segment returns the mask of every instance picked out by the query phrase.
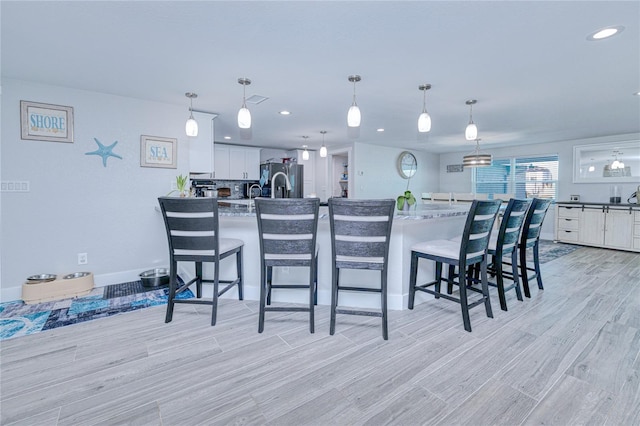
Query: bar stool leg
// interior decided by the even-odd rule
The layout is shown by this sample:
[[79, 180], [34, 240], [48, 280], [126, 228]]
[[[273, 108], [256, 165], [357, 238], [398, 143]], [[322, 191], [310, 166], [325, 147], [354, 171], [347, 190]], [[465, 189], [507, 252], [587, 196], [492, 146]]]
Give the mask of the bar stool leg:
[[211, 322], [212, 327], [216, 324], [217, 316], [217, 309], [219, 293], [219, 260], [216, 265], [214, 274], [213, 293], [212, 315]]
[[165, 319], [165, 323], [168, 323], [172, 321], [172, 316], [175, 304], [174, 301], [176, 293], [177, 287], [177, 262], [173, 262], [170, 268], [170, 283], [168, 299], [168, 303], [166, 315]]
[[517, 254], [515, 249], [514, 249], [511, 254], [511, 258], [512, 274], [514, 282], [516, 294], [519, 301], [523, 301], [522, 290], [521, 292], [520, 286], [517, 268]]
[[315, 290], [315, 285], [314, 281], [316, 274], [315, 270], [316, 268], [315, 262], [312, 262], [309, 268], [309, 311], [310, 329], [310, 333], [314, 333], [314, 322]]
[[[464, 279], [462, 279], [467, 277], [461, 277], [460, 280], [461, 284], [459, 286], [459, 296], [464, 327], [465, 331], [471, 332], [470, 318], [469, 313], [467, 296], [466, 289], [466, 284]], [[462, 266], [459, 270], [463, 271], [465, 270]]]
[[265, 312], [266, 294], [266, 280], [267, 282], [266, 273], [267, 268], [262, 261], [261, 264], [261, 268], [260, 291], [260, 295], [259, 318], [259, 325], [258, 332], [262, 333], [264, 329]]
[[527, 265], [526, 254], [526, 247], [521, 247], [523, 248], [519, 248], [519, 254], [520, 260], [519, 264], [520, 270], [520, 275], [522, 278], [522, 282], [524, 293], [527, 298], [531, 297], [528, 279]]
[[236, 265], [238, 281], [238, 292], [239, 300], [243, 300], [243, 265], [242, 261], [243, 257], [243, 249], [241, 246], [240, 248], [236, 255]]
[[196, 262], [195, 265], [195, 274], [197, 279], [196, 284], [196, 294], [197, 298], [202, 298], [202, 276], [203, 278], [202, 269], [202, 262]]
[[488, 284], [488, 279], [486, 258], [485, 256], [485, 260], [481, 262], [480, 266], [482, 279], [481, 280], [482, 292], [484, 299], [485, 308], [487, 317], [493, 318], [492, 309], [490, 299]]
[[388, 320], [387, 297], [387, 273], [386, 269], [381, 271], [381, 293], [382, 327], [383, 340], [388, 340]]
[[[501, 260], [496, 260], [495, 255], [493, 263], [495, 267], [496, 274], [495, 275], [497, 280], [496, 284], [497, 284], [499, 298], [501, 309], [504, 311], [508, 311], [504, 286], [502, 262]], [[516, 275], [513, 280], [517, 280], [517, 273]]]
[[332, 275], [332, 300], [331, 307], [330, 330], [330, 335], [334, 335], [335, 331], [336, 317], [336, 310], [337, 306], [339, 278], [339, 268], [334, 268]]
[[440, 262], [436, 262], [435, 267], [435, 284], [434, 288], [436, 293], [435, 298], [438, 299], [440, 298], [441, 287], [442, 271], [442, 263]]
[[266, 269], [267, 273], [266, 282], [266, 305], [271, 305], [271, 288], [273, 272], [273, 267], [269, 266]]
[[414, 309], [415, 292], [415, 288], [417, 277], [418, 255], [414, 252], [412, 252], [411, 261], [410, 277], [409, 296], [408, 305], [408, 309]]
[[545, 289], [543, 287], [541, 274], [540, 270], [539, 253], [539, 245], [537, 240], [533, 248], [534, 268], [535, 270], [538, 287], [541, 290]]

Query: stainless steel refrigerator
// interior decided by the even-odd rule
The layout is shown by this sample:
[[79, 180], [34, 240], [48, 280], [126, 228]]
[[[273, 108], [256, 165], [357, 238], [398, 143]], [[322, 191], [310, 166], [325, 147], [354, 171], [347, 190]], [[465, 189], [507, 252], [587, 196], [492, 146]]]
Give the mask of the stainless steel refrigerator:
[[[269, 197], [273, 191], [275, 198], [302, 198], [304, 195], [304, 166], [294, 163], [265, 163], [260, 165], [260, 183], [263, 189], [262, 195]], [[272, 178], [279, 172], [283, 173], [285, 176], [279, 175], [276, 178], [272, 185]], [[286, 184], [285, 177], [288, 181], [291, 189], [289, 191]]]

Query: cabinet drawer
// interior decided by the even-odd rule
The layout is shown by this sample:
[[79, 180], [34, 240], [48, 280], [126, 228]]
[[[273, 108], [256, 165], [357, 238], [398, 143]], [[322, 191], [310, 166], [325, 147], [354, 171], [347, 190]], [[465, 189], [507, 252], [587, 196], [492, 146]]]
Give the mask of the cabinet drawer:
[[579, 220], [577, 219], [567, 218], [561, 217], [559, 218], [558, 219], [558, 226], [559, 230], [578, 230], [579, 228]]
[[575, 207], [565, 207], [562, 206], [558, 207], [558, 215], [559, 217], [570, 218], [578, 218], [580, 213], [581, 208]]
[[558, 241], [574, 242], [578, 242], [578, 231], [574, 230], [558, 230], [557, 237]]

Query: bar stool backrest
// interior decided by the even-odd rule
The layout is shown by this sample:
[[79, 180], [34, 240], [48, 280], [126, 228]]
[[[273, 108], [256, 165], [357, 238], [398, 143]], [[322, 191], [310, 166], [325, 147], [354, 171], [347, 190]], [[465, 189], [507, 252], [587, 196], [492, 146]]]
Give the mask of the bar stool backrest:
[[332, 243], [332, 253], [336, 268], [385, 270], [388, 262], [389, 244], [395, 205], [395, 200], [391, 199], [375, 200], [354, 200], [339, 198], [331, 198], [328, 200]]
[[529, 200], [522, 200], [511, 198], [508, 203], [503, 216], [498, 234], [496, 249], [497, 258], [501, 258], [502, 254], [511, 253], [515, 248], [517, 244], [527, 212], [531, 203]]
[[540, 235], [542, 224], [548, 209], [551, 203], [550, 199], [533, 198], [525, 219], [519, 244], [521, 249], [534, 246], [538, 240]]
[[482, 261], [486, 256], [490, 237], [496, 216], [501, 204], [501, 200], [474, 200], [471, 205], [466, 221], [461, 243], [459, 257], [460, 262], [466, 266]]
[[159, 202], [165, 223], [168, 239], [170, 255], [174, 261], [215, 262], [219, 254], [218, 248], [219, 244], [218, 204], [216, 198], [195, 198], [159, 197]]
[[315, 254], [319, 206], [320, 198], [255, 198], [255, 205], [259, 231], [261, 256], [265, 261], [265, 266], [309, 266]]

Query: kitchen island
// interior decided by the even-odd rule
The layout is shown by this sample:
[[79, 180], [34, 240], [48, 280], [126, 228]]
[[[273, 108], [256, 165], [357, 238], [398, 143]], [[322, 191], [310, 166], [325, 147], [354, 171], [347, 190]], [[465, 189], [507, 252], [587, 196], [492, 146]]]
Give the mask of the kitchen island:
[[[395, 310], [407, 309], [410, 266], [410, 247], [417, 242], [436, 239], [446, 239], [462, 234], [468, 210], [470, 205], [421, 204], [413, 207], [409, 212], [396, 212], [393, 223], [390, 245], [388, 276], [388, 308]], [[244, 288], [245, 300], [259, 300], [260, 267], [260, 253], [257, 223], [254, 210], [247, 200], [228, 200], [221, 203], [219, 210], [220, 222], [220, 235], [224, 238], [237, 238], [244, 241]], [[328, 207], [320, 207], [317, 241], [319, 248], [318, 283], [318, 304], [327, 305], [331, 304], [331, 240]], [[339, 301], [341, 306], [347, 306], [363, 308], [380, 308], [380, 296], [376, 294], [341, 292]], [[340, 281], [346, 284], [365, 285], [369, 282], [378, 287], [380, 273], [376, 271], [360, 270], [342, 270]], [[291, 268], [274, 268], [274, 283], [302, 283], [307, 279], [308, 268], [289, 267]], [[278, 302], [307, 303], [308, 292], [300, 290], [279, 290], [273, 290], [272, 299]], [[235, 276], [235, 263], [231, 260], [224, 260], [221, 265], [220, 278], [224, 279]], [[430, 262], [419, 262], [419, 277], [432, 277], [434, 265]], [[184, 279], [191, 279], [194, 269], [190, 266], [179, 269], [179, 274]], [[233, 289], [222, 297], [226, 298], [237, 298], [237, 290]], [[416, 305], [426, 299], [428, 295], [417, 294]], [[204, 269], [205, 275], [212, 275], [212, 265], [206, 265]], [[204, 297], [211, 297], [211, 286], [205, 286]]]

